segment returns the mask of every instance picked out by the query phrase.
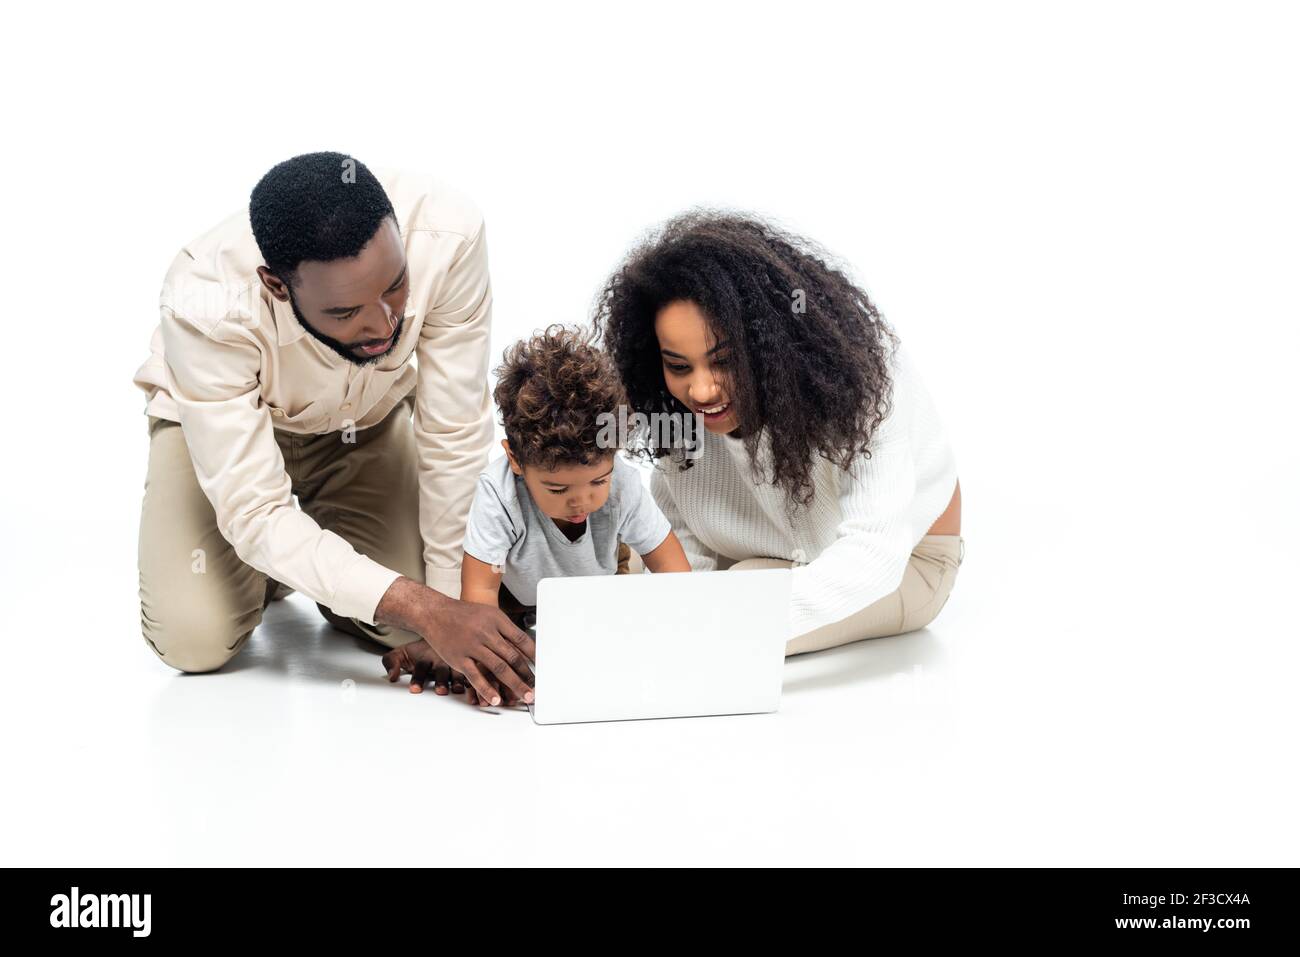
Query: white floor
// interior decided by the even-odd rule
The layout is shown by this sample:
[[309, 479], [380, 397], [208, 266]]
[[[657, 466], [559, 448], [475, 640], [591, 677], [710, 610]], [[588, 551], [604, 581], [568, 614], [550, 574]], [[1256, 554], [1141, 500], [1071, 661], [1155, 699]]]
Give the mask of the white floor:
[[[323, 623], [301, 595], [273, 605], [249, 647], [222, 674], [176, 675], [154, 658], [133, 630], [132, 516], [125, 507], [100, 530], [123, 546], [78, 592], [34, 569], [56, 567], [51, 555], [36, 553], [5, 573], [32, 600], [3, 644], [5, 753], [4, 862], [39, 865], [476, 863], [498, 867], [539, 863], [1293, 864], [1296, 859], [1296, 629], [1276, 618], [1294, 575], [1294, 553], [1258, 554], [1218, 591], [1203, 590], [1163, 551], [1101, 566], [1085, 551], [1047, 543], [1027, 554], [1009, 551], [1014, 539], [968, 533], [967, 559], [951, 603], [932, 628], [788, 661], [781, 712], [774, 715], [537, 728], [524, 712], [479, 713], [458, 699], [413, 695], [384, 681], [377, 658]], [[1175, 608], [1175, 595], [1206, 602], [1196, 611]]]

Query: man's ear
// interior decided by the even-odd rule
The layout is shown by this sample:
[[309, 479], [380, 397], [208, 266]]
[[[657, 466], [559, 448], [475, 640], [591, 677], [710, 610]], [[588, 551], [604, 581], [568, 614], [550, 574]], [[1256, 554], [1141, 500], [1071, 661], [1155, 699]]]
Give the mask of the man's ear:
[[282, 302], [288, 302], [290, 297], [289, 289], [286, 283], [264, 266], [259, 266], [256, 271], [264, 287], [270, 292], [273, 297]]

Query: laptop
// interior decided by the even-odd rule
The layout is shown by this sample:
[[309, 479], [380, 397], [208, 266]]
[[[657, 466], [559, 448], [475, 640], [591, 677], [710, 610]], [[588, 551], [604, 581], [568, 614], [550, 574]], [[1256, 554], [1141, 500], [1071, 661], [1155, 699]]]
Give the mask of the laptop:
[[535, 703], [527, 707], [538, 725], [775, 712], [781, 696], [785, 648], [789, 635], [791, 570], [782, 569], [550, 578], [538, 583], [536, 620]]

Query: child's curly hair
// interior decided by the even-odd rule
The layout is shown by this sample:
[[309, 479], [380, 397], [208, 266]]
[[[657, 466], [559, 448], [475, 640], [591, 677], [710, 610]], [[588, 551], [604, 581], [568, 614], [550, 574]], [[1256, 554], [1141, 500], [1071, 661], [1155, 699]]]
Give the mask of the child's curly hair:
[[502, 365], [493, 370], [499, 378], [492, 395], [500, 412], [510, 450], [521, 465], [532, 465], [548, 470], [567, 464], [591, 465], [615, 450], [598, 446], [602, 412], [615, 416], [626, 401], [625, 389], [607, 354], [594, 344], [595, 330], [553, 324], [530, 339], [518, 341], [504, 352]]

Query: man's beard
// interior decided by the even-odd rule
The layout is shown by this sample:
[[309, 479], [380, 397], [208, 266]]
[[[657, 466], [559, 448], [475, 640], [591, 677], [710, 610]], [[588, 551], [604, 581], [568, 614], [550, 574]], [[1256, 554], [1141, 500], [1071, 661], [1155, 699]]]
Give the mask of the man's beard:
[[390, 354], [401, 334], [404, 324], [404, 317], [399, 319], [392, 335], [393, 343], [389, 350], [374, 356], [362, 356], [355, 353], [352, 347], [317, 330], [306, 321], [290, 291], [289, 298], [294, 316], [307, 332], [318, 341], [342, 357], [359, 366], [363, 366], [374, 363]]

